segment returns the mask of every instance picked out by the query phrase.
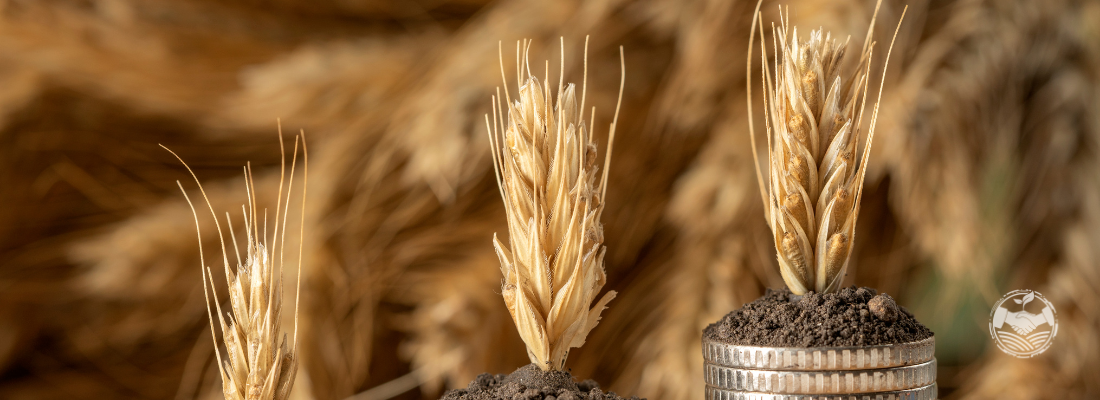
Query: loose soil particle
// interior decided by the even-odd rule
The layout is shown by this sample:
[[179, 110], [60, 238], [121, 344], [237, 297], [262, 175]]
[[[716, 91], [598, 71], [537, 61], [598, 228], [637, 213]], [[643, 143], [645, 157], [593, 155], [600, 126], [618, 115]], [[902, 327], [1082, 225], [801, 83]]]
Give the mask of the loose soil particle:
[[820, 294], [812, 292], [797, 297], [785, 288], [778, 290], [768, 289], [765, 295], [728, 314], [717, 322], [708, 326], [703, 333], [706, 338], [736, 345], [778, 347], [862, 346], [905, 343], [925, 339], [932, 336], [933, 332], [917, 321], [909, 311], [899, 306], [887, 295], [877, 295], [876, 289], [852, 286], [835, 293]]
[[[542, 371], [533, 363], [518, 369], [509, 375], [501, 374], [494, 375], [485, 373], [477, 376], [466, 389], [456, 389], [447, 391], [441, 400], [619, 400], [625, 400], [613, 392], [603, 392], [595, 381], [587, 380], [577, 383], [568, 371]], [[635, 396], [629, 400], [640, 400]]]

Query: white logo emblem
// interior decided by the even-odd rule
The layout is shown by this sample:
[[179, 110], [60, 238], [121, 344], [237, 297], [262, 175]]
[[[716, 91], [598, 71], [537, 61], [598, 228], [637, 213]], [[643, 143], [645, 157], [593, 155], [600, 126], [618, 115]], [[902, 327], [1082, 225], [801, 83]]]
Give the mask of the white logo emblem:
[[1042, 353], [1050, 347], [1057, 333], [1058, 323], [1053, 305], [1039, 293], [1031, 290], [1015, 290], [1005, 295], [994, 305], [989, 326], [990, 333], [999, 348], [1005, 353], [1020, 358], [1029, 358]]

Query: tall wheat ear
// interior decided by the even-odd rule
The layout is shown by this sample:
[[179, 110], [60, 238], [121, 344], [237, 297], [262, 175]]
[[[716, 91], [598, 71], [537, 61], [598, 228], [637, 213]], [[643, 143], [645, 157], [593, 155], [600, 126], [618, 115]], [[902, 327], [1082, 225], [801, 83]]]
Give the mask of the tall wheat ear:
[[[210, 269], [202, 264], [204, 293], [206, 297], [208, 316], [220, 373], [224, 398], [228, 400], [283, 400], [288, 398], [296, 375], [299, 359], [297, 351], [298, 301], [300, 296], [301, 262], [306, 190], [308, 183], [308, 153], [306, 149], [304, 133], [296, 137], [285, 205], [282, 198], [285, 175], [285, 150], [280, 126], [279, 135], [280, 148], [283, 153], [274, 229], [268, 235], [267, 224], [267, 209], [263, 210], [262, 227], [255, 199], [256, 195], [250, 165], [244, 168], [248, 204], [242, 206], [245, 245], [245, 258], [243, 264], [229, 213], [225, 215], [237, 261], [236, 270], [231, 269], [220, 223], [197, 176], [178, 155], [166, 147], [189, 171], [199, 188], [215, 221], [221, 242], [223, 266], [229, 290], [230, 312], [223, 313]], [[304, 163], [300, 238], [294, 321], [293, 343], [288, 347], [286, 334], [281, 332], [282, 292], [286, 222], [295, 173], [299, 138], [302, 146]], [[207, 290], [213, 294], [226, 355], [224, 360], [218, 346], [215, 325], [210, 307], [210, 296]], [[182, 185], [177, 182], [194, 214], [200, 246], [200, 259], [204, 260], [197, 212]]]
[[[504, 105], [498, 93], [493, 99], [493, 123], [486, 117], [498, 186], [505, 205], [509, 230], [509, 247], [494, 237], [494, 247], [500, 259], [503, 276], [502, 293], [507, 307], [526, 345], [530, 360], [544, 370], [561, 370], [572, 347], [581, 347], [590, 331], [597, 325], [602, 311], [616, 293], [610, 290], [589, 309], [605, 282], [603, 230], [600, 220], [606, 196], [606, 184], [625, 75], [625, 63], [620, 46], [622, 76], [615, 116], [611, 124], [602, 177], [597, 179], [597, 146], [583, 119], [587, 73], [586, 69], [579, 106], [574, 83], [564, 84], [563, 76], [559, 76], [556, 103], [549, 86], [549, 61], [546, 65], [545, 81], [541, 83], [530, 71], [528, 57], [531, 41], [517, 43], [516, 78], [519, 83], [518, 97], [513, 101], [507, 88], [502, 52], [499, 51], [502, 78], [505, 88]], [[561, 70], [564, 74], [564, 42], [562, 38]], [[587, 37], [584, 62], [587, 68]]]
[[[875, 18], [872, 18], [855, 72], [846, 73], [840, 68], [849, 40], [839, 43], [820, 29], [811, 32], [808, 40], [800, 42], [796, 28], [791, 29], [780, 7], [781, 24], [771, 30], [776, 59], [770, 70], [767, 64], [765, 45], [761, 39], [761, 60], [768, 153], [767, 161], [768, 179], [765, 184], [758, 161], [754, 163], [765, 208], [765, 216], [772, 231], [782, 278], [794, 294], [833, 292], [839, 289], [851, 255], [867, 163], [873, 139], [885, 76], [885, 67], [862, 155], [856, 160], [856, 156], [867, 93], [874, 43], [871, 39]], [[764, 38], [758, 3], [750, 36], [746, 82], [751, 89], [751, 53], [757, 28]], [[750, 139], [757, 161], [755, 132], [750, 118]], [[751, 90], [748, 90], [749, 112], [751, 117]], [[875, 8], [876, 17], [882, 0]], [[901, 26], [900, 19], [894, 37]]]

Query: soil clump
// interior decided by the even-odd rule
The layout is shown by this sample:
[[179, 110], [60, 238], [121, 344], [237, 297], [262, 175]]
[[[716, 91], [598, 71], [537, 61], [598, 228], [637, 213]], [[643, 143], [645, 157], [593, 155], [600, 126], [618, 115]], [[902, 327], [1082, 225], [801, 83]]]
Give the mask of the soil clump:
[[933, 336], [933, 332], [916, 320], [908, 310], [898, 305], [887, 295], [878, 295], [876, 289], [852, 286], [835, 293], [820, 294], [812, 292], [797, 297], [786, 288], [776, 290], [768, 289], [765, 295], [724, 316], [721, 320], [705, 328], [703, 333], [705, 338], [736, 345], [774, 347], [803, 347], [858, 346], [894, 344], [918, 341]]
[[[484, 373], [477, 376], [466, 389], [455, 389], [447, 391], [441, 400], [611, 400], [627, 400], [613, 392], [603, 392], [597, 383], [590, 379], [577, 383], [568, 371], [543, 371], [534, 364], [529, 364], [509, 374], [492, 374]], [[629, 400], [646, 400], [633, 396]]]

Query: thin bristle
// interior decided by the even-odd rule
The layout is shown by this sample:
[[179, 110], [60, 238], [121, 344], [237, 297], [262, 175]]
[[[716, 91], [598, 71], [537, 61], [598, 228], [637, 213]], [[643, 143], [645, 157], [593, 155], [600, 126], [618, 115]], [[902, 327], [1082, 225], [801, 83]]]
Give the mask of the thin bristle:
[[[299, 254], [297, 272], [295, 299], [294, 329], [293, 336], [293, 354], [298, 354], [298, 334], [301, 286], [302, 257], [304, 252], [304, 236], [306, 201], [306, 196], [308, 192], [308, 152], [304, 130], [300, 130], [300, 134], [302, 139], [303, 159], [303, 182], [302, 203], [300, 213]], [[286, 391], [289, 394], [290, 387], [293, 383], [293, 379], [290, 379]], [[292, 370], [291, 374], [297, 373]]]
[[[857, 164], [855, 159], [866, 101], [874, 44], [868, 31], [856, 70], [844, 75], [838, 66], [849, 42], [839, 43], [821, 29], [810, 32], [809, 38], [803, 41], [788, 21], [790, 11], [780, 8], [781, 24], [773, 27], [773, 46], [777, 55], [772, 69], [766, 68], [765, 53], [761, 42], [768, 151], [767, 163], [770, 176], [766, 184], [756, 162], [758, 179], [764, 199], [765, 215], [772, 230], [782, 277], [793, 293], [802, 294], [810, 291], [829, 292], [839, 289], [851, 252], [866, 168], [882, 90], [881, 83], [872, 115], [866, 143]], [[758, 28], [763, 34], [758, 10], [750, 38], [750, 50]], [[755, 136], [750, 120], [750, 142], [755, 149]]]
[[[504, 281], [502, 291], [506, 305], [527, 347], [530, 360], [545, 370], [562, 369], [570, 348], [581, 346], [615, 292], [610, 291], [592, 306], [606, 279], [603, 263], [603, 228], [599, 220], [605, 201], [607, 175], [618, 112], [611, 124], [603, 173], [597, 181], [596, 148], [577, 104], [575, 85], [560, 78], [556, 97], [550, 90], [548, 60], [542, 83], [529, 72], [530, 41], [517, 42], [517, 71], [527, 73], [516, 77], [522, 84], [513, 103], [506, 89], [507, 115], [499, 108], [500, 96], [493, 97], [493, 123], [486, 121], [498, 184], [506, 210], [509, 229], [509, 245], [505, 246], [494, 235], [494, 247], [500, 260]], [[564, 43], [561, 39], [561, 68], [564, 72]], [[520, 57], [524, 60], [521, 70]]]

